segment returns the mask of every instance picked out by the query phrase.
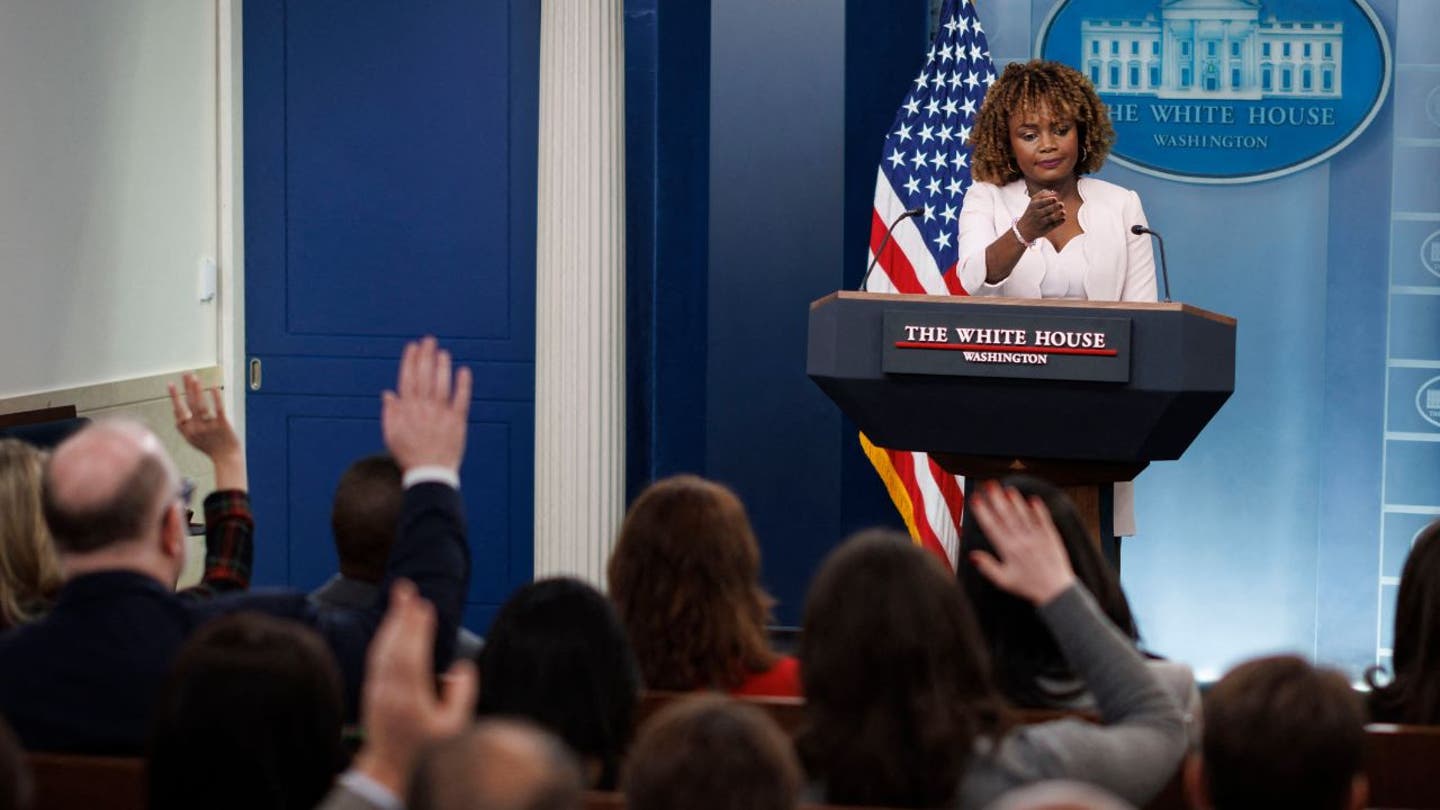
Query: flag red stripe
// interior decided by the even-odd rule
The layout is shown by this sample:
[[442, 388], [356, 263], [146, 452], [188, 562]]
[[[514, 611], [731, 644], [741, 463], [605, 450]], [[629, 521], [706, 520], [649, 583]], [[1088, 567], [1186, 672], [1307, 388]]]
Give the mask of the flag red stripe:
[[[913, 266], [904, 252], [893, 238], [880, 255], [879, 267], [885, 272], [899, 293], [908, 294], [925, 294], [926, 291], [918, 279]], [[883, 220], [879, 211], [872, 207], [872, 229], [870, 247], [872, 254], [883, 240], [890, 225]]]
[[970, 295], [965, 289], [958, 276], [958, 261], [957, 264], [953, 265], [942, 273], [942, 277], [951, 295], [964, 296]]
[[[946, 471], [931, 457], [927, 456], [931, 473], [943, 497], [948, 509], [958, 537], [960, 533], [959, 529], [962, 525], [962, 519], [964, 507], [964, 498], [963, 489], [954, 475]], [[956, 560], [957, 565], [962, 561]], [[957, 556], [959, 550], [957, 542]]]
[[913, 457], [909, 452], [886, 450], [890, 455], [891, 462], [907, 491], [911, 493], [914, 525], [920, 536], [921, 543], [924, 547], [937, 555], [944, 562], [951, 564], [943, 546], [931, 526], [921, 491], [918, 485]]

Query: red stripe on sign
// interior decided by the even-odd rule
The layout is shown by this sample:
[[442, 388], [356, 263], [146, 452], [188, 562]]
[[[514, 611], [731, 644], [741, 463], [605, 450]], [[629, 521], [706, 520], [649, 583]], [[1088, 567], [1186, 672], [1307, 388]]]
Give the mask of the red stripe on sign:
[[1103, 356], [1117, 356], [1118, 351], [1113, 349], [1087, 349], [1081, 348], [1018, 346], [993, 344], [956, 344], [929, 342], [896, 341], [895, 347], [905, 349], [955, 350], [980, 351], [997, 351], [1021, 353]]
[[930, 524], [923, 495], [916, 478], [916, 472], [912, 454], [908, 452], [886, 450], [890, 455], [890, 460], [906, 489], [911, 495], [913, 515], [913, 524], [920, 536], [921, 545], [937, 555], [948, 564], [950, 562], [943, 547]]
[[[913, 266], [904, 252], [893, 238], [880, 254], [878, 266], [887, 275], [898, 292], [904, 294], [925, 294], [926, 290], [919, 281]], [[873, 254], [885, 237], [889, 225], [883, 220], [879, 211], [872, 208], [872, 230], [870, 242], [870, 249]]]

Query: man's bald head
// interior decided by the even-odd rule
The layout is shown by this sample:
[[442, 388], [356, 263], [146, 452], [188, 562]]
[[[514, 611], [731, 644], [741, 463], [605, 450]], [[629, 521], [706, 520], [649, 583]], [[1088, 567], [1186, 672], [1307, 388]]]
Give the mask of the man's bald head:
[[154, 434], [136, 422], [118, 421], [101, 422], [83, 429], [57, 447], [44, 468], [42, 496], [44, 514], [59, 551], [66, 554], [82, 554], [98, 551], [120, 542], [138, 540], [157, 530], [169, 495], [179, 487], [173, 465]]
[[511, 720], [483, 720], [459, 736], [435, 745], [421, 756], [412, 782], [406, 807], [410, 810], [579, 810], [583, 786], [579, 770], [572, 756], [555, 737], [531, 725]]

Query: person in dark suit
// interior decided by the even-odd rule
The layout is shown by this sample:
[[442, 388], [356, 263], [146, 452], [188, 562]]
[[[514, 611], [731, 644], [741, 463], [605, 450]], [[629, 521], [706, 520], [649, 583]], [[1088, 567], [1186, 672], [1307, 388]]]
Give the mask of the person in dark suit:
[[[389, 454], [377, 454], [358, 459], [341, 475], [332, 504], [331, 527], [340, 570], [320, 587], [310, 592], [309, 598], [318, 608], [364, 609], [382, 600], [381, 584], [385, 575], [385, 566], [394, 542], [404, 498], [401, 468]], [[484, 645], [481, 638], [462, 627], [457, 630], [455, 657], [476, 658]]]
[[[248, 609], [305, 623], [321, 633], [340, 666], [352, 715], [358, 699], [366, 647], [380, 619], [383, 605], [357, 610], [319, 610], [298, 590], [228, 595], [202, 603], [188, 603], [175, 596], [173, 586], [183, 565], [185, 525], [181, 483], [173, 463], [152, 433], [136, 423], [106, 422], [87, 427], [59, 446], [46, 465], [43, 486], [44, 511], [61, 557], [64, 584], [48, 617], [0, 637], [0, 708], [29, 750], [135, 754], [141, 751], [158, 690], [180, 646], [195, 629], [211, 618]], [[441, 665], [450, 658], [468, 579], [469, 558], [458, 492], [458, 471], [464, 445], [472, 379], [466, 368], [452, 375], [450, 356], [430, 338], [406, 346], [396, 391], [383, 394], [381, 420], [386, 444], [405, 473], [406, 494], [398, 539], [387, 563], [386, 582], [407, 577], [434, 606], [441, 631], [433, 655]], [[188, 402], [187, 420], [216, 418], [204, 402]]]

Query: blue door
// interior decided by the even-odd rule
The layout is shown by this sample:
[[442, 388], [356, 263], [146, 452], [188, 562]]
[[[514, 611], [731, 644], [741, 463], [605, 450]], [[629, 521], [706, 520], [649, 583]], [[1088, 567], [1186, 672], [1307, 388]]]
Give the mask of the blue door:
[[329, 504], [341, 470], [360, 455], [380, 451], [379, 391], [393, 386], [399, 353], [406, 339], [432, 333], [476, 374], [469, 440], [462, 474], [473, 566], [465, 624], [483, 632], [503, 598], [532, 575], [533, 476], [535, 152], [538, 94], [539, 0], [372, 0], [249, 0], [243, 5], [246, 352], [260, 379], [247, 394], [247, 437], [257, 529], [256, 582], [309, 589], [323, 582], [337, 567], [329, 530]]

